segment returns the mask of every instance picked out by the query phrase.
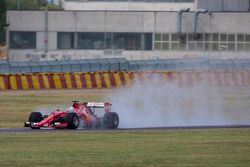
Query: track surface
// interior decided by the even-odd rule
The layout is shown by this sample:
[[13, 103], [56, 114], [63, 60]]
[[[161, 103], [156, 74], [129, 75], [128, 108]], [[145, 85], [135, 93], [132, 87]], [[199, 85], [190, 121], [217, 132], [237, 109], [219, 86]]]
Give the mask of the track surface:
[[0, 128], [0, 133], [3, 132], [51, 132], [68, 131], [107, 131], [124, 130], [155, 130], [172, 129], [208, 129], [225, 128], [250, 128], [250, 125], [219, 125], [217, 126], [183, 126], [177, 127], [179, 126], [171, 127], [158, 127], [132, 128], [127, 128], [109, 129], [79, 129], [75, 130], [63, 129], [59, 129], [43, 128], [39, 129], [21, 128]]

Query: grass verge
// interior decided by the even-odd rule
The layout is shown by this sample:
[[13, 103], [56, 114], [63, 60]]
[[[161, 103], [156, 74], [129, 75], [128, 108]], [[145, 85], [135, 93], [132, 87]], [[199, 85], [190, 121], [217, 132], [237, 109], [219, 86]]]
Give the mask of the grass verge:
[[96, 167], [100, 166], [105, 167], [117, 167], [115, 166], [125, 167], [132, 166], [136, 167], [147, 166], [198, 166], [250, 166], [250, 128], [244, 129], [217, 129], [173, 130], [138, 130], [92, 131], [63, 131], [50, 132], [0, 133], [0, 166], [8, 167], [9, 166], [17, 166], [21, 167], [32, 166], [40, 167], [45, 166], [49, 167], [52, 166], [83, 166]]

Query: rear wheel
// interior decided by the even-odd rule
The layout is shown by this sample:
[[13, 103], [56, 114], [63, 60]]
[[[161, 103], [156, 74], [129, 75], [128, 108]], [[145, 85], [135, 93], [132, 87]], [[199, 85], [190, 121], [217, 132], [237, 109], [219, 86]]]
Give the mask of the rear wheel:
[[[32, 124], [33, 123], [37, 123], [43, 120], [42, 114], [39, 112], [31, 112], [29, 116], [29, 117], [28, 121]], [[31, 126], [32, 129], [40, 129], [40, 127], [33, 127]]]
[[113, 112], [106, 112], [103, 118], [103, 124], [105, 128], [112, 129], [116, 129], [118, 127], [119, 123], [119, 117], [117, 113]]
[[78, 116], [76, 115], [78, 114], [72, 113], [68, 113], [66, 119], [66, 120], [68, 124], [68, 129], [77, 129], [79, 125], [80, 121]]

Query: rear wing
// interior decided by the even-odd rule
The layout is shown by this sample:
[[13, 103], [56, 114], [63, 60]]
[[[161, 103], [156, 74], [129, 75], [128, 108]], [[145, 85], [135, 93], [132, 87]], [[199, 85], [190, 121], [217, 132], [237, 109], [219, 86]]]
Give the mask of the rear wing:
[[111, 110], [111, 108], [112, 104], [108, 102], [86, 102], [86, 106], [88, 107], [99, 108], [104, 108], [105, 112], [110, 112]]

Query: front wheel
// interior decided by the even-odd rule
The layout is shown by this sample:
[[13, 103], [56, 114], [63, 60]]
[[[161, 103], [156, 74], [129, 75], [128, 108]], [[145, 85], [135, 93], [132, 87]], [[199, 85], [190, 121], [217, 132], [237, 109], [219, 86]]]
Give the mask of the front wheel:
[[103, 118], [103, 122], [104, 128], [112, 129], [116, 129], [118, 127], [119, 123], [119, 117], [117, 113], [113, 112], [106, 112]]
[[68, 129], [77, 129], [80, 123], [80, 122], [79, 118], [76, 113], [68, 113], [66, 117], [66, 122], [67, 120], [68, 126], [67, 124]]
[[[37, 123], [43, 120], [43, 117], [41, 113], [39, 112], [31, 112], [29, 116], [29, 117], [28, 121], [32, 124], [33, 123]], [[31, 126], [32, 129], [40, 129], [40, 127], [33, 127]]]

